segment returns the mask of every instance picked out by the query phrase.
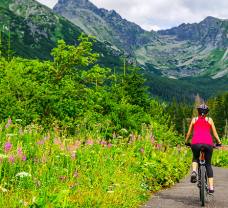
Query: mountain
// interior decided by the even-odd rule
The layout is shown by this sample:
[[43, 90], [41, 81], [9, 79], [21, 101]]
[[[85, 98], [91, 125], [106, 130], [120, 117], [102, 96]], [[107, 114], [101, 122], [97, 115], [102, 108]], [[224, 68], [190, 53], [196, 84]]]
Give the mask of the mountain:
[[136, 24], [128, 21], [122, 18], [118, 13], [113, 10], [100, 9], [98, 8], [88, 0], [59, 0], [59, 2], [54, 6], [53, 10], [57, 13], [65, 17], [73, 23], [81, 28], [88, 34], [96, 36], [99, 40], [110, 43], [117, 48], [126, 52], [132, 54], [135, 48], [147, 43], [151, 42], [157, 38], [157, 34], [154, 32], [148, 32], [144, 30]]
[[[222, 20], [212, 17], [208, 17], [199, 23], [189, 24], [183, 24], [178, 27], [173, 28], [168, 30], [158, 31], [158, 33], [163, 41], [162, 40], [162, 44], [156, 45], [156, 46], [146, 50], [147, 53], [153, 53], [153, 51], [158, 51], [161, 53], [165, 53], [165, 59], [160, 59], [162, 66], [152, 61], [150, 62], [157, 67], [159, 67], [165, 71], [169, 71], [166, 73], [176, 76], [178, 75], [175, 73], [180, 73], [182, 77], [186, 76], [199, 75], [209, 75], [214, 78], [228, 75], [228, 35], [228, 20]], [[159, 61], [159, 57], [155, 53], [149, 58]], [[161, 49], [159, 48], [164, 47]]]
[[178, 27], [170, 28], [172, 29], [158, 31], [159, 34], [164, 35], [168, 35], [175, 36], [176, 40], [183, 41], [189, 41], [197, 43], [199, 43], [204, 46], [208, 46], [220, 48], [226, 48], [228, 45], [227, 32], [228, 34], [228, 20], [221, 20], [217, 18], [211, 17], [209, 16], [199, 23], [189, 24], [182, 24]]
[[227, 37], [228, 29], [228, 20], [222, 20], [212, 17], [208, 17], [200, 23], [190, 24], [183, 24], [177, 27], [167, 30], [158, 31], [157, 33], [153, 31], [149, 32], [145, 31], [137, 25], [122, 18], [119, 14], [112, 10], [110, 11], [102, 8], [98, 8], [88, 0], [60, 0], [53, 9], [56, 13], [60, 14], [81, 28], [87, 33], [96, 36], [99, 40], [110, 43], [115, 47], [128, 53], [134, 57], [141, 66], [152, 73], [174, 78], [178, 78], [192, 76], [209, 76], [214, 78], [214, 79], [228, 75], [228, 41]]
[[[175, 59], [183, 60], [181, 56], [185, 57], [192, 52], [196, 57], [198, 53], [193, 53], [191, 50], [199, 45], [196, 40], [189, 40], [185, 37], [179, 37], [177, 32], [169, 31], [164, 35], [164, 31], [154, 32], [147, 32], [135, 24], [121, 18], [116, 12], [103, 9], [99, 9], [88, 1], [82, 0], [73, 0], [72, 5], [79, 2], [80, 8], [84, 3], [84, 11], [89, 8], [88, 12], [94, 14], [93, 10], [97, 12], [103, 11], [104, 21], [111, 21], [106, 24], [107, 28], [114, 31], [118, 37], [112, 40], [112, 35], [110, 41], [105, 40], [104, 36], [97, 29], [97, 35], [101, 34], [99, 37], [101, 41], [94, 42], [94, 51], [100, 54], [99, 64], [112, 68], [122, 69], [123, 65], [123, 61], [121, 57], [123, 51], [136, 58], [143, 68], [142, 72], [148, 80], [147, 84], [152, 94], [157, 96], [162, 99], [171, 100], [175, 97], [181, 101], [185, 100], [190, 101], [194, 100], [194, 95], [197, 93], [206, 98], [216, 94], [220, 92], [228, 90], [226, 73], [223, 72], [215, 74], [214, 80], [210, 77], [191, 77], [193, 73], [193, 67], [189, 66], [189, 70], [185, 69], [190, 77], [183, 76], [183, 71], [178, 68]], [[56, 46], [57, 40], [63, 39], [69, 44], [77, 44], [77, 39], [83, 30], [65, 18], [55, 13], [50, 9], [34, 0], [0, 0], [0, 36], [3, 40], [0, 45], [7, 49], [10, 36], [10, 47], [16, 55], [28, 58], [50, 59], [50, 50]], [[227, 63], [227, 56], [223, 54], [223, 50], [217, 46], [222, 42], [220, 40], [215, 47], [214, 56], [216, 60], [223, 56], [223, 62], [214, 61], [214, 64], [220, 64]], [[96, 20], [91, 26], [90, 22], [82, 24], [89, 29], [96, 28]], [[197, 67], [194, 72], [198, 75], [199, 71]], [[67, 0], [63, 0], [58, 3], [63, 4]], [[131, 34], [135, 32], [133, 31], [137, 31], [137, 35]], [[185, 47], [189, 43], [189, 49]], [[204, 51], [210, 53], [210, 49]], [[185, 54], [188, 49], [191, 52]], [[117, 23], [122, 26], [118, 28]], [[86, 15], [82, 17], [86, 20]], [[129, 42], [125, 43], [126, 39]], [[172, 79], [177, 77], [179, 79]]]
[[[51, 50], [55, 47], [58, 40], [61, 39], [65, 40], [69, 44], [77, 44], [77, 39], [83, 31], [77, 26], [73, 24], [69, 21], [63, 17], [55, 13], [50, 9], [34, 0], [0, 0], [0, 29], [3, 39], [3, 44], [8, 45], [8, 38], [10, 33], [11, 43], [11, 49], [17, 55], [28, 58], [51, 59], [50, 54]], [[114, 64], [119, 65], [120, 63], [119, 52], [113, 49], [109, 46], [98, 41], [94, 45], [94, 50], [102, 55], [101, 58], [101, 63], [107, 66], [111, 66]]]
[[207, 18], [198, 24], [183, 24], [176, 28], [171, 28], [173, 29], [158, 32], [161, 41], [156, 43], [150, 43], [136, 49], [135, 53], [139, 62], [144, 65], [147, 64], [156, 69], [159, 69], [161, 73], [167, 76], [175, 77], [198, 76], [209, 76], [216, 78], [228, 75], [228, 53], [227, 26], [228, 20], [217, 20], [215, 25], [214, 19]]

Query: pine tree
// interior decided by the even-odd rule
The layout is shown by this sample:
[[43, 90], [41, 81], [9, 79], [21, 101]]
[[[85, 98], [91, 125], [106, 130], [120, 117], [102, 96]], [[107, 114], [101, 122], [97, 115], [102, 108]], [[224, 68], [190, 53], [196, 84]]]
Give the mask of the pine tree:
[[2, 46], [2, 31], [0, 29], [0, 59], [2, 56], [2, 49], [3, 51]]
[[198, 115], [197, 107], [201, 104], [205, 102], [204, 101], [199, 95], [198, 93], [195, 97], [194, 109], [193, 110], [192, 117], [197, 117]]

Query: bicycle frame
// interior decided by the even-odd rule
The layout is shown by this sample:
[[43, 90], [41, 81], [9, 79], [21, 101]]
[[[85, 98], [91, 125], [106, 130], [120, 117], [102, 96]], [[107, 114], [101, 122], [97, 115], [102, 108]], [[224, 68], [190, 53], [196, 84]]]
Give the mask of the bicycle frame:
[[209, 189], [208, 191], [208, 183], [207, 179], [208, 180], [206, 171], [206, 167], [204, 166], [206, 166], [205, 157], [204, 149], [202, 148], [201, 148], [199, 160], [198, 165], [198, 187], [200, 192], [200, 196], [201, 206], [204, 206], [205, 204], [205, 203]]

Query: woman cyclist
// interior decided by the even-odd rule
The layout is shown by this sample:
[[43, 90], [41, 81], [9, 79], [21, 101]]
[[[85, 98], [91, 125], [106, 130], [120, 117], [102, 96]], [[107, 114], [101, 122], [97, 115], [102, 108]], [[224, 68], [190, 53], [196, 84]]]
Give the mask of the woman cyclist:
[[201, 147], [204, 147], [206, 165], [206, 169], [208, 177], [209, 189], [209, 193], [214, 193], [213, 180], [213, 171], [211, 165], [211, 161], [213, 150], [213, 146], [214, 146], [212, 137], [210, 132], [212, 129], [212, 132], [216, 140], [217, 144], [221, 145], [221, 142], [219, 138], [213, 121], [210, 117], [206, 117], [206, 116], [209, 111], [208, 106], [204, 104], [201, 104], [198, 108], [197, 106], [198, 113], [198, 117], [192, 119], [185, 141], [187, 145], [190, 136], [193, 130], [193, 135], [191, 143], [191, 147], [193, 154], [192, 170], [191, 177], [191, 182], [194, 183], [197, 181], [197, 169], [199, 157], [200, 155]]

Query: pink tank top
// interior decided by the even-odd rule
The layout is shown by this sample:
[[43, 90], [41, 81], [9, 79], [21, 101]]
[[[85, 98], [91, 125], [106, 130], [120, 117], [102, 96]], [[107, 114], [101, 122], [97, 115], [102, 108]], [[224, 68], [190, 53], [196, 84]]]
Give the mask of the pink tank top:
[[213, 140], [210, 132], [211, 126], [208, 121], [206, 121], [205, 117], [198, 117], [198, 118], [194, 125], [193, 129], [193, 133], [192, 144], [206, 144], [214, 146], [213, 145]]

